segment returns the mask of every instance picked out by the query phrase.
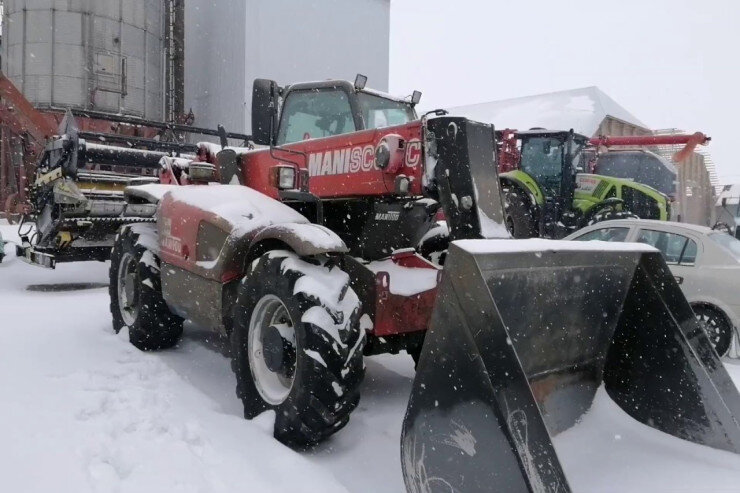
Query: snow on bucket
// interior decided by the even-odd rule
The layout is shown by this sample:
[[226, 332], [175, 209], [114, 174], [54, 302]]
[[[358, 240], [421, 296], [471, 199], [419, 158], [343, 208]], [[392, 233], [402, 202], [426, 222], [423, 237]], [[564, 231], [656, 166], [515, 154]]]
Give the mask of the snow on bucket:
[[429, 331], [425, 340], [403, 428], [401, 457], [408, 491], [571, 491], [550, 437], [572, 426], [590, 407], [600, 385], [620, 408], [635, 419], [657, 429], [694, 442], [740, 453], [740, 397], [659, 253], [644, 245], [523, 240], [464, 240], [451, 244]]

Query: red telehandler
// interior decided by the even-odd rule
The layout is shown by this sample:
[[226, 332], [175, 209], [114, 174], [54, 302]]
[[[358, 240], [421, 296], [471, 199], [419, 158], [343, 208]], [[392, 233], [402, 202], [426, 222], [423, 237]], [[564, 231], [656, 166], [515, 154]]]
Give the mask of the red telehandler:
[[[589, 407], [599, 385], [628, 415], [661, 431], [715, 447], [740, 453], [740, 397], [659, 253], [649, 247], [620, 244], [601, 245], [540, 240], [512, 241], [506, 229], [498, 176], [494, 127], [449, 115], [417, 118], [414, 107], [420, 95], [404, 100], [365, 89], [362, 76], [353, 83], [332, 80], [281, 87], [269, 80], [255, 80], [252, 113], [253, 149], [223, 149], [191, 163], [190, 177], [201, 184], [132, 186], [126, 189], [128, 204], [153, 204], [152, 222], [122, 226], [111, 254], [110, 293], [114, 329], [127, 328], [131, 342], [143, 351], [172, 347], [181, 336], [185, 319], [230, 337], [237, 392], [249, 419], [270, 408], [276, 412], [274, 435], [282, 442], [301, 449], [320, 442], [343, 427], [358, 403], [364, 370], [363, 355], [406, 350], [418, 356], [417, 374], [403, 428], [402, 453], [405, 481], [411, 491], [504, 491], [569, 491], [568, 481], [549, 437], [572, 425]], [[443, 270], [422, 258], [414, 247], [429, 230], [440, 207], [448, 220], [451, 242]], [[475, 454], [461, 453], [448, 438], [463, 427], [475, 436]]]

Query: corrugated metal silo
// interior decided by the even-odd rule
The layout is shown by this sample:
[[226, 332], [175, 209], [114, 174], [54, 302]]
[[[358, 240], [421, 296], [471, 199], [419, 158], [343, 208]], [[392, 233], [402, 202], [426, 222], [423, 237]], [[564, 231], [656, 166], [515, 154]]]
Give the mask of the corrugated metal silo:
[[151, 120], [164, 120], [165, 14], [165, 0], [5, 0], [2, 70], [33, 104], [40, 108], [72, 108], [138, 116]]

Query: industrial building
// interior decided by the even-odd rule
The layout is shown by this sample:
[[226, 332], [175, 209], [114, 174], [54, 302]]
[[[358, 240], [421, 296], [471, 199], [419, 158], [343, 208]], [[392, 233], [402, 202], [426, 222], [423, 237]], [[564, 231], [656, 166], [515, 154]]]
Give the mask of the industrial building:
[[[36, 159], [47, 138], [56, 131], [67, 110], [72, 111], [80, 131], [90, 134], [114, 134], [146, 139], [195, 141], [213, 137], [219, 123], [241, 140], [250, 130], [251, 85], [255, 78], [274, 78], [282, 84], [329, 78], [353, 79], [359, 71], [368, 76], [374, 88], [388, 89], [390, 0], [315, 0], [311, 2], [244, 0], [153, 0], [2, 0], [2, 71], [0, 113], [0, 211], [21, 213], [27, 198], [28, 181], [37, 165]], [[212, 137], [186, 135], [194, 127], [210, 131]]]
[[209, 127], [222, 124], [229, 130], [247, 133], [251, 131], [250, 115], [252, 82], [256, 78], [271, 78], [282, 85], [302, 81], [335, 78], [353, 80], [358, 72], [368, 76], [370, 86], [379, 90], [388, 90], [389, 68], [390, 0], [313, 0], [309, 2], [297, 2], [290, 0], [218, 0], [188, 0], [185, 5], [185, 110], [193, 109], [195, 125]]
[[[660, 135], [685, 133], [676, 129], [654, 131], [597, 87], [586, 87], [577, 89], [449, 108], [452, 114], [465, 116], [478, 121], [492, 122], [501, 128], [528, 129], [535, 127], [567, 130], [572, 129], [576, 132], [589, 137], [607, 135], [611, 136]], [[703, 148], [681, 163], [666, 163], [676, 175], [673, 193], [664, 192], [673, 197], [672, 219], [677, 221], [712, 226], [716, 221], [715, 207], [717, 180], [715, 169], [708, 152]], [[671, 146], [658, 146], [649, 150], [662, 156], [668, 161], [679, 148]], [[630, 149], [624, 146], [622, 150]]]
[[735, 236], [740, 239], [740, 212], [740, 184], [730, 184], [722, 187], [715, 206], [716, 208], [717, 224], [726, 225]]
[[[83, 130], [151, 137], [161, 133], [162, 125], [183, 124], [212, 129], [222, 124], [228, 131], [249, 134], [252, 80], [271, 77], [281, 84], [331, 78], [353, 79], [358, 72], [368, 76], [370, 87], [388, 90], [389, 65], [390, 0], [314, 0], [306, 3], [289, 0], [163, 0], [143, 2], [139, 0], [2, 0], [2, 72], [51, 126], [56, 129], [67, 108], [74, 111]], [[588, 136], [651, 135], [648, 127], [597, 87], [584, 88], [454, 108], [452, 112], [478, 120], [519, 129], [535, 127], [571, 129]], [[672, 217], [678, 221], [714, 225], [717, 179], [709, 154], [701, 150], [671, 171], [677, 173]], [[0, 161], [0, 209], [6, 208], [25, 187], [24, 181], [35, 165], [33, 155], [18, 150], [25, 140], [11, 128], [3, 128]], [[665, 147], [652, 149], [669, 159], [676, 149]], [[17, 163], [19, 154], [24, 156], [24, 164]], [[122, 120], [135, 123], [122, 128]]]

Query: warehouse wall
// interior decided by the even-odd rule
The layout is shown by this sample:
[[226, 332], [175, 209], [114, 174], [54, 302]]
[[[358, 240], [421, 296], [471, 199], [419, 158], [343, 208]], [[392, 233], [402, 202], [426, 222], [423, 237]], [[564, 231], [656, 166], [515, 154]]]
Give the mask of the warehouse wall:
[[245, 39], [246, 22], [246, 11], [245, 0], [186, 0], [185, 8], [185, 113], [191, 108], [195, 115], [195, 126], [215, 128], [219, 123], [225, 125], [229, 131], [243, 131], [243, 123], [246, 52]]
[[715, 192], [706, 168], [704, 156], [694, 152], [690, 158], [676, 166], [679, 171], [678, 178], [678, 199], [675, 212], [681, 215], [678, 219], [682, 222], [712, 227], [716, 220], [715, 202], [716, 198]]
[[334, 78], [353, 79], [358, 71], [369, 76], [368, 87], [387, 91], [388, 83], [389, 32], [390, 26], [390, 0], [313, 0], [309, 2], [297, 2], [293, 0], [219, 0], [215, 8], [213, 0], [188, 0], [186, 4], [185, 69], [186, 111], [191, 106], [196, 116], [195, 125], [213, 127], [220, 122], [232, 131], [250, 132], [251, 85], [254, 78], [273, 78], [282, 85], [293, 82]]

